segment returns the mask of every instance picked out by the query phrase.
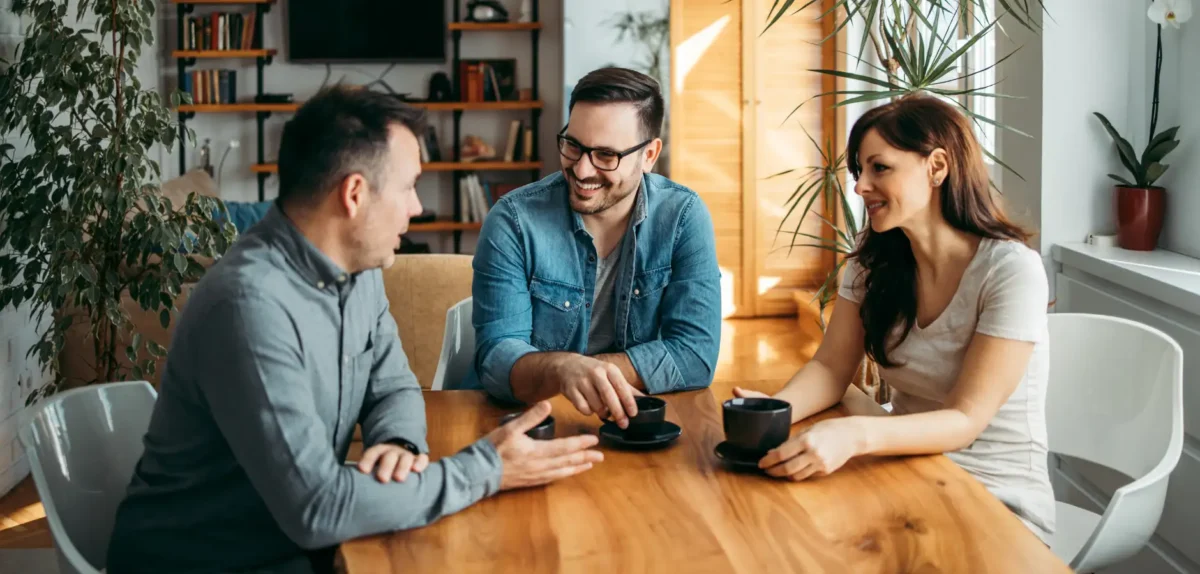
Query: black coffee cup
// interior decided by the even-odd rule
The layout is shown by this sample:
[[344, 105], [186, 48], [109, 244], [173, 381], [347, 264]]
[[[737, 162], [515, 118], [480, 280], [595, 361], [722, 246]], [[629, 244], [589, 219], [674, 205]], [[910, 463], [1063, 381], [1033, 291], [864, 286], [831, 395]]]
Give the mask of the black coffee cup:
[[[553, 417], [548, 415], [544, 420], [534, 427], [526, 432], [529, 437], [540, 440], [552, 440], [555, 436], [555, 421]], [[501, 426], [510, 422], [523, 413], [511, 413], [503, 417], [500, 421]]]
[[627, 430], [635, 430], [641, 427], [663, 422], [666, 414], [666, 401], [660, 398], [648, 396], [636, 396], [635, 400], [637, 407], [637, 415], [629, 418], [629, 423]]
[[788, 402], [772, 398], [735, 398], [723, 402], [723, 424], [727, 443], [746, 453], [760, 456], [786, 441], [789, 435], [792, 415], [791, 406]]

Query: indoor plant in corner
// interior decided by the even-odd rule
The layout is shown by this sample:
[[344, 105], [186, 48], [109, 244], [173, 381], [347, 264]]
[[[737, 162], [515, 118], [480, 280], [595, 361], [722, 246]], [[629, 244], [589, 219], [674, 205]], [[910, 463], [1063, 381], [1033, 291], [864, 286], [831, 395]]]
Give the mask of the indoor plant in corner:
[[232, 224], [214, 222], [214, 215], [225, 210], [220, 201], [192, 193], [184, 206], [173, 206], [159, 191], [160, 166], [151, 156], [159, 143], [170, 149], [178, 129], [158, 92], [142, 88], [135, 65], [144, 47], [151, 44], [155, 2], [119, 0], [15, 0], [12, 9], [26, 26], [13, 63], [0, 62], [0, 132], [27, 143], [28, 153], [18, 154], [11, 144], [0, 144], [0, 309], [30, 304], [40, 339], [29, 351], [56, 379], [28, 398], [30, 402], [59, 388], [63, 382], [58, 360], [71, 324], [84, 323], [94, 360], [94, 383], [143, 378], [153, 372], [154, 361], [144, 356], [162, 357], [164, 349], [134, 333], [122, 300], [126, 298], [157, 315], [166, 328], [182, 284], [199, 276], [205, 269], [195, 258], [220, 256], [236, 234]]
[[1099, 112], [1094, 112], [1113, 140], [1121, 162], [1132, 177], [1132, 181], [1120, 175], [1108, 174], [1110, 178], [1118, 182], [1113, 195], [1117, 222], [1117, 244], [1123, 249], [1146, 251], [1155, 249], [1163, 224], [1166, 206], [1166, 189], [1154, 184], [1166, 171], [1169, 166], [1161, 161], [1181, 143], [1175, 137], [1178, 126], [1156, 133], [1159, 104], [1159, 91], [1162, 63], [1162, 26], [1166, 24], [1176, 28], [1191, 17], [1191, 0], [1154, 0], [1148, 11], [1149, 18], [1156, 23], [1157, 39], [1153, 95], [1148, 142], [1139, 156], [1130, 142], [1120, 135], [1107, 118]]

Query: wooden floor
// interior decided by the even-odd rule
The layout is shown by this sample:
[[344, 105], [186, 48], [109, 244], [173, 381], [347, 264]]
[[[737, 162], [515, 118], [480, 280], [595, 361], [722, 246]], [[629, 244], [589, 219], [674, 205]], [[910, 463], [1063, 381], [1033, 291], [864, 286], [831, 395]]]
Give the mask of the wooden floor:
[[[717, 399], [722, 401], [730, 397], [734, 386], [740, 386], [768, 392], [776, 392], [797, 369], [811, 358], [819, 341], [820, 333], [814, 316], [801, 318], [740, 320], [725, 321], [722, 332], [721, 350], [712, 388]], [[27, 478], [6, 496], [0, 499], [0, 548], [52, 548], [52, 540], [45, 518], [45, 514], [31, 479]]]

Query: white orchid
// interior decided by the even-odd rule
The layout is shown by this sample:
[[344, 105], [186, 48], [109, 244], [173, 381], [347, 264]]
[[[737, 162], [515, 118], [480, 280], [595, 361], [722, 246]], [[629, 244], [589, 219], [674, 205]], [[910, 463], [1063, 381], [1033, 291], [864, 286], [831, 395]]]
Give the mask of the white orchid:
[[1148, 10], [1147, 15], [1152, 22], [1161, 25], [1169, 25], [1177, 29], [1191, 18], [1192, 14], [1192, 9], [1191, 0], [1154, 0]]

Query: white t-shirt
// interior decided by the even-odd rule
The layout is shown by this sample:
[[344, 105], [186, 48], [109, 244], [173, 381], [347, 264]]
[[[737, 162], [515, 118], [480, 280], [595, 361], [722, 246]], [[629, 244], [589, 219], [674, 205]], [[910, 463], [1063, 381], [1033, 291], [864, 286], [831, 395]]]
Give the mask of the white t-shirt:
[[[880, 377], [892, 388], [892, 414], [911, 414], [941, 409], [955, 383], [974, 333], [1036, 343], [1022, 381], [974, 442], [968, 448], [945, 454], [970, 473], [1007, 506], [1047, 544], [1055, 524], [1055, 502], [1048, 475], [1045, 405], [1049, 354], [1047, 312], [1049, 283], [1039, 254], [1016, 241], [983, 239], [967, 268], [952, 299], [944, 312], [925, 328], [914, 327], [903, 342], [888, 353], [888, 358], [902, 366], [880, 369]], [[857, 279], [862, 270], [855, 259], [847, 262], [845, 277], [838, 295], [860, 304], [864, 287]]]

